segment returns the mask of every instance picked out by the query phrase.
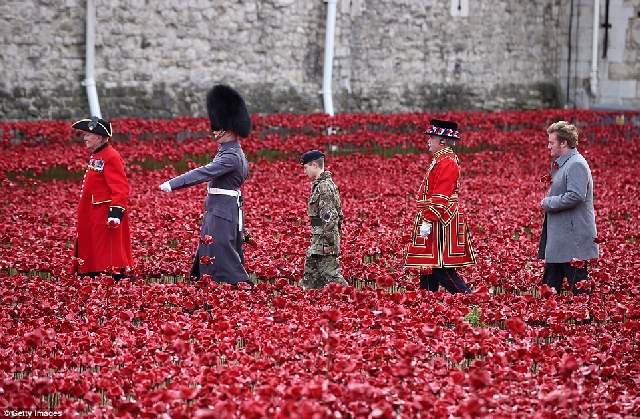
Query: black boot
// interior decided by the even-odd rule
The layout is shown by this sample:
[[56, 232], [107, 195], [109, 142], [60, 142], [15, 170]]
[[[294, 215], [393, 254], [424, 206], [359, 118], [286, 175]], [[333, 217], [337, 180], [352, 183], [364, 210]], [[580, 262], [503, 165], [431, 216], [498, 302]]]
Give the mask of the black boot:
[[437, 291], [439, 287], [439, 283], [437, 279], [432, 275], [434, 274], [422, 274], [424, 275], [420, 275], [420, 289], [426, 289], [430, 291], [435, 292]]

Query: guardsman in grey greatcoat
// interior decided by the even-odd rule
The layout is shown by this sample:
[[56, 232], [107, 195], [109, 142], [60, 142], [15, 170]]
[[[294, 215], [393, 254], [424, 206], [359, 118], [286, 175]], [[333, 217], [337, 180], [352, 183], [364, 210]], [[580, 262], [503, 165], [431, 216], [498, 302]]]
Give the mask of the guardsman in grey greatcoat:
[[243, 236], [242, 198], [240, 189], [249, 174], [249, 165], [238, 139], [248, 137], [251, 129], [251, 121], [243, 98], [233, 89], [225, 85], [216, 85], [207, 94], [207, 108], [213, 140], [220, 145], [212, 162], [174, 178], [160, 185], [161, 190], [169, 192], [202, 183], [207, 182], [207, 193], [199, 243], [193, 263], [191, 275], [198, 278], [205, 274], [211, 275], [217, 282], [236, 284], [240, 282], [249, 282], [249, 277], [243, 266], [244, 259], [242, 247]]
[[540, 204], [545, 213], [545, 217], [539, 247], [538, 258], [546, 260], [543, 282], [561, 292], [563, 280], [566, 277], [574, 295], [583, 291], [575, 286], [579, 281], [587, 279], [587, 261], [597, 259], [599, 255], [593, 198], [593, 181], [589, 165], [585, 159], [577, 150], [578, 136], [576, 127], [563, 120], [548, 126], [548, 148], [553, 161], [550, 175], [551, 185], [546, 196]]
[[324, 170], [324, 160], [325, 156], [321, 151], [313, 150], [302, 155], [301, 162], [308, 177], [313, 179], [311, 194], [308, 200], [308, 214], [311, 226], [311, 243], [306, 255], [304, 270], [304, 277], [300, 284], [306, 289], [324, 288], [329, 282], [334, 282], [344, 286], [348, 285], [342, 275], [338, 260], [340, 253], [340, 240], [341, 228], [344, 217], [341, 206], [341, 202], [338, 189], [333, 180], [330, 172]]

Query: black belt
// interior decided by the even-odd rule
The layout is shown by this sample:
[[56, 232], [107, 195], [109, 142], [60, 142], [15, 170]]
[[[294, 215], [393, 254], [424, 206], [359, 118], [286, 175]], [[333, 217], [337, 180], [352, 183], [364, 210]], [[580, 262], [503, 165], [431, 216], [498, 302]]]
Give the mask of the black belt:
[[315, 227], [322, 226], [324, 225], [323, 221], [320, 217], [316, 216], [312, 216], [310, 217], [311, 225]]

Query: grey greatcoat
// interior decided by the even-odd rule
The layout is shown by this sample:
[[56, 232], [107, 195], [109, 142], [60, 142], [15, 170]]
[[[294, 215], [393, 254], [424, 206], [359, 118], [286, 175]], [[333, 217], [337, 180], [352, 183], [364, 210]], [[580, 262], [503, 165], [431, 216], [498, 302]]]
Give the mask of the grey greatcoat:
[[[233, 196], [207, 193], [199, 243], [194, 260], [192, 275], [200, 277], [205, 274], [211, 275], [216, 281], [234, 284], [241, 282], [248, 282], [249, 278], [243, 266], [244, 258], [242, 247], [243, 233], [239, 228], [239, 206], [242, 201]], [[238, 191], [249, 174], [249, 169], [247, 160], [238, 140], [221, 144], [217, 153], [211, 163], [188, 172], [169, 181], [172, 190], [176, 190], [208, 181], [208, 188], [215, 188]]]
[[557, 158], [554, 163], [551, 171], [552, 183], [547, 195], [542, 202], [542, 206], [545, 212], [545, 218], [539, 246], [538, 258], [545, 259], [545, 263], [564, 263], [569, 262], [573, 259], [586, 260], [597, 258], [599, 254], [598, 245], [594, 240], [597, 236], [593, 198], [593, 181], [589, 165], [583, 156], [575, 149], [571, 149], [569, 152]]

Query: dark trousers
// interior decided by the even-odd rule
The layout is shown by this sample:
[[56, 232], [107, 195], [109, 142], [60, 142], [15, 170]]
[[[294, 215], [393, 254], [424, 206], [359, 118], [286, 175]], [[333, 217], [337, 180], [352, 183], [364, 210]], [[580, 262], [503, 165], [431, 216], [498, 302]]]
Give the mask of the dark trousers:
[[573, 294], [582, 294], [591, 292], [587, 289], [580, 289], [575, 286], [580, 281], [586, 280], [588, 276], [587, 268], [587, 264], [585, 261], [580, 268], [573, 266], [569, 263], [546, 263], [543, 276], [543, 283], [553, 288], [555, 288], [558, 294], [562, 291], [563, 281], [566, 277]]
[[420, 276], [420, 288], [435, 292], [441, 284], [447, 291], [454, 294], [457, 293], [470, 293], [470, 290], [460, 276], [456, 272], [455, 268], [433, 268], [431, 274], [423, 275]]
[[85, 276], [89, 277], [94, 278], [98, 276], [103, 275], [111, 276], [114, 280], [119, 281], [124, 278], [128, 278], [128, 276], [122, 273], [114, 273], [94, 272], [86, 272], [88, 273], [77, 274], [80, 276]]

